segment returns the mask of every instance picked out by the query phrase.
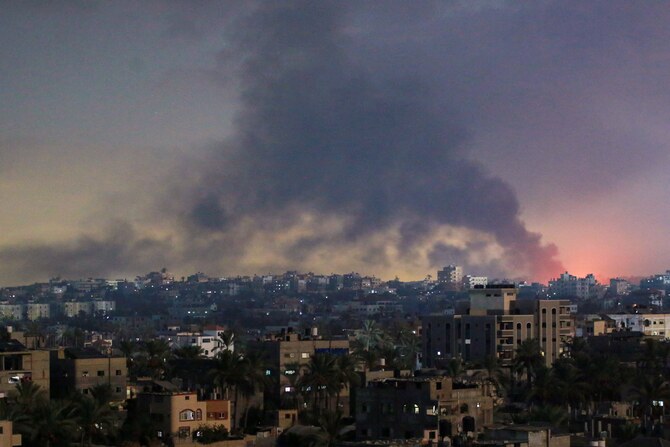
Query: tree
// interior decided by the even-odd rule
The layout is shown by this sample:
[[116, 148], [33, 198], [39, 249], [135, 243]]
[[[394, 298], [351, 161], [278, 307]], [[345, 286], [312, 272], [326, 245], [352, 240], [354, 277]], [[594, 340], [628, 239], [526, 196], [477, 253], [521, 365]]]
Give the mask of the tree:
[[175, 357], [182, 359], [187, 359], [191, 360], [201, 358], [204, 352], [201, 346], [189, 345], [176, 348], [173, 353]]
[[639, 405], [638, 410], [643, 422], [642, 426], [645, 430], [649, 430], [659, 415], [658, 413], [664, 408], [660, 402], [667, 401], [670, 397], [670, 385], [661, 374], [646, 374], [639, 372], [634, 381], [633, 388], [633, 394], [636, 398]]
[[154, 378], [163, 378], [166, 371], [166, 364], [168, 359], [171, 355], [171, 349], [167, 342], [159, 339], [160, 340], [150, 340], [145, 342], [143, 346], [143, 351], [146, 361], [146, 365]]
[[377, 326], [375, 321], [371, 320], [365, 320], [362, 328], [357, 335], [357, 339], [362, 345], [363, 350], [368, 351], [382, 344], [384, 339], [384, 332]]
[[30, 424], [24, 438], [24, 442], [27, 442], [27, 446], [53, 447], [60, 446], [65, 446], [69, 445], [78, 428], [74, 413], [74, 408], [67, 403], [60, 401], [47, 401], [36, 406], [31, 416]]
[[337, 383], [338, 375], [335, 356], [327, 353], [317, 353], [312, 356], [309, 363], [305, 369], [305, 373], [299, 382], [300, 386], [306, 389], [308, 394], [312, 396], [313, 409], [314, 415], [318, 418], [321, 408], [321, 403], [325, 397], [334, 394], [340, 385]]
[[513, 363], [515, 369], [520, 372], [525, 373], [527, 384], [527, 388], [530, 389], [535, 375], [539, 368], [544, 365], [544, 360], [541, 348], [537, 340], [533, 339], [526, 339], [517, 347]]
[[91, 445], [92, 439], [103, 441], [114, 432], [117, 420], [116, 416], [107, 403], [99, 400], [93, 397], [81, 396], [76, 402], [74, 408], [74, 413], [81, 432], [81, 445]]
[[337, 388], [336, 395], [336, 403], [337, 411], [339, 411], [340, 401], [340, 393], [342, 389], [350, 389], [360, 383], [360, 377], [356, 370], [357, 363], [355, 359], [351, 354], [338, 356], [335, 363]]
[[223, 394], [225, 399], [230, 399], [230, 391], [234, 390], [233, 411], [231, 421], [237, 422], [237, 406], [240, 391], [248, 386], [248, 381], [246, 375], [246, 365], [241, 355], [231, 351], [226, 350], [218, 353], [215, 360], [214, 367], [207, 373], [214, 386]]
[[259, 390], [264, 390], [270, 383], [269, 376], [266, 375], [267, 365], [263, 357], [256, 352], [250, 352], [245, 354], [242, 360], [243, 364], [245, 380], [241, 380], [238, 384], [242, 393], [245, 398], [244, 427], [247, 428], [250, 406], [248, 400], [252, 396]]

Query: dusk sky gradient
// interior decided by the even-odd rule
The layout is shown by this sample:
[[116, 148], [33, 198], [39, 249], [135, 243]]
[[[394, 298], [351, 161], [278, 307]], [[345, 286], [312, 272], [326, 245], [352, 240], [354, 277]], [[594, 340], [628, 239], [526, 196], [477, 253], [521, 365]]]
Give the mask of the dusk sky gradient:
[[670, 269], [670, 203], [668, 199], [670, 144], [670, 5], [665, 2], [600, 1], [286, 2], [116, 2], [3, 2], [0, 13], [0, 285], [14, 285], [53, 277], [129, 277], [165, 266], [180, 276], [200, 271], [216, 276], [306, 270], [322, 273], [357, 271], [386, 278], [419, 279], [450, 263], [464, 264], [466, 273], [546, 281], [566, 270], [579, 275], [594, 273], [599, 277], [648, 275]]

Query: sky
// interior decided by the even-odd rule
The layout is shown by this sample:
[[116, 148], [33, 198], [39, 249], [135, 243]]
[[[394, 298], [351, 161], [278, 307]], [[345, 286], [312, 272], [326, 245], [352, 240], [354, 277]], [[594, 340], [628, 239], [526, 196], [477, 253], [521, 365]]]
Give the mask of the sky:
[[666, 81], [670, 70], [670, 5], [664, 2], [598, 1], [240, 2], [242, 1], [2, 2], [0, 12], [0, 285], [14, 285], [57, 277], [129, 277], [165, 267], [179, 276], [201, 271], [216, 276], [301, 270], [323, 273], [356, 271], [385, 278], [420, 279], [447, 264], [461, 264], [469, 274], [546, 281], [566, 270], [581, 276], [592, 272], [600, 278], [649, 275], [670, 269], [670, 202], [666, 199], [670, 176], [670, 84]]

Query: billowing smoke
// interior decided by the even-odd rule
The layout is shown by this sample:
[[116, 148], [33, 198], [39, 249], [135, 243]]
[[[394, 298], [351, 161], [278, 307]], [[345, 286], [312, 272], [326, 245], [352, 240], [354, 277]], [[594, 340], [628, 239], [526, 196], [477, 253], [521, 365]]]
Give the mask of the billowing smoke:
[[249, 241], [260, 235], [294, 235], [273, 246], [271, 236], [266, 252], [278, 255], [277, 265], [298, 265], [309, 256], [351, 256], [352, 263], [365, 259], [380, 265], [399, 265], [423, 254], [433, 268], [454, 260], [448, 258], [459, 242], [441, 240], [439, 234], [469, 234], [471, 240], [462, 243], [459, 254], [465, 257], [464, 247], [485, 245], [495, 252], [495, 262], [503, 273], [524, 274], [544, 280], [562, 269], [554, 245], [543, 245], [540, 235], [528, 231], [519, 216], [519, 202], [509, 185], [467, 158], [468, 132], [440, 89], [449, 89], [450, 85], [436, 85], [424, 76], [399, 76], [366, 63], [355, 50], [355, 30], [348, 21], [344, 3], [308, 2], [296, 4], [269, 2], [251, 12], [230, 31], [230, 47], [221, 55], [224, 66], [234, 68], [240, 94], [240, 106], [233, 136], [215, 148], [189, 190], [189, 202], [182, 214], [193, 238], [193, 249], [212, 248], [202, 259], [225, 259], [234, 272], [234, 262], [248, 256]]

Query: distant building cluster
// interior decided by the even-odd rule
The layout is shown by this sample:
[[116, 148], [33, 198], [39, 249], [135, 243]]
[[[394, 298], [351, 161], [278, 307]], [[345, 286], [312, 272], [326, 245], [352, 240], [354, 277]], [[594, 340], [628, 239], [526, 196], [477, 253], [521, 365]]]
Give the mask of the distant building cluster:
[[[647, 370], [665, 363], [644, 357], [650, 353], [670, 352], [669, 272], [635, 281], [628, 278], [613, 278], [601, 285], [591, 273], [582, 278], [565, 272], [544, 284], [507, 281], [472, 275], [454, 263], [438, 270], [436, 280], [429, 276], [419, 281], [384, 280], [356, 273], [323, 275], [296, 272], [234, 277], [211, 277], [200, 272], [178, 280], [165, 269], [126, 280], [89, 279], [67, 280], [56, 278], [48, 282], [0, 289], [0, 399], [11, 408], [18, 388], [29, 382], [46, 391], [52, 400], [94, 398], [104, 385], [111, 407], [128, 409], [117, 414], [119, 425], [148, 420], [146, 437], [170, 445], [199, 445], [197, 441], [217, 437], [224, 447], [268, 446], [321, 430], [312, 424], [315, 418], [337, 413], [352, 425], [346, 431], [348, 445], [453, 445], [567, 447], [568, 434], [502, 419], [506, 410], [536, 418], [524, 395], [543, 396], [551, 391], [532, 388], [543, 380], [555, 380], [567, 371], [547, 372], [584, 354], [612, 358], [604, 378], [620, 365]], [[598, 412], [576, 411], [566, 416], [590, 441], [616, 437], [626, 423], [661, 432], [665, 424], [661, 411], [648, 410], [645, 421], [636, 416], [640, 402], [625, 392], [636, 384], [627, 383], [613, 402], [599, 395]], [[21, 436], [11, 421], [0, 421], [0, 443], [19, 446]], [[599, 363], [581, 360], [570, 368], [593, 367]]]

